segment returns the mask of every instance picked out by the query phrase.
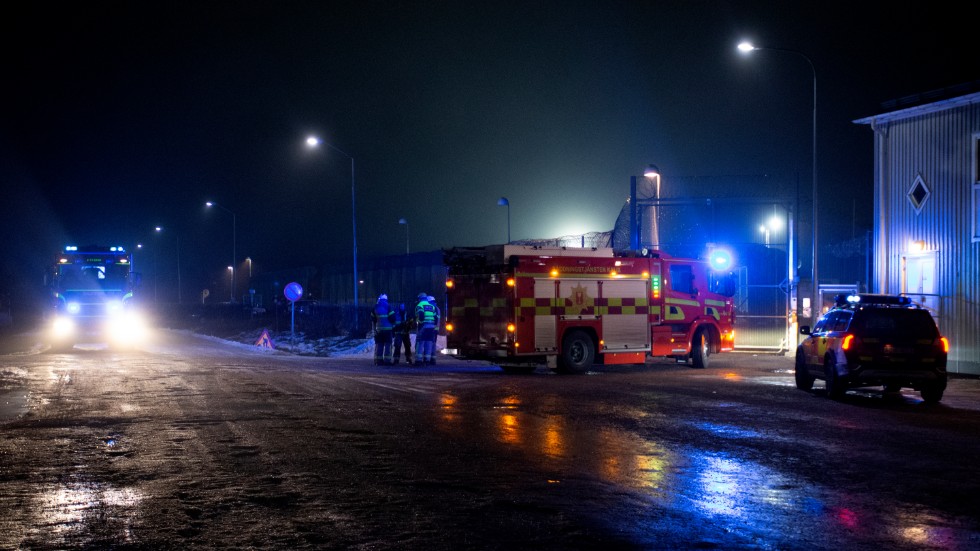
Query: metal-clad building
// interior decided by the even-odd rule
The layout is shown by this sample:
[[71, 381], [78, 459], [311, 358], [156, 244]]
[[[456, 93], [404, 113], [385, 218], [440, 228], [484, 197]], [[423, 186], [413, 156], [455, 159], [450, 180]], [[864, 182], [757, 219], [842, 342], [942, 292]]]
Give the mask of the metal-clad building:
[[980, 374], [980, 165], [980, 94], [974, 84], [956, 94], [933, 96], [931, 102], [900, 108], [853, 122], [869, 125], [874, 135], [874, 232], [873, 291], [883, 293], [904, 293], [932, 311], [942, 333], [950, 339], [949, 372]]

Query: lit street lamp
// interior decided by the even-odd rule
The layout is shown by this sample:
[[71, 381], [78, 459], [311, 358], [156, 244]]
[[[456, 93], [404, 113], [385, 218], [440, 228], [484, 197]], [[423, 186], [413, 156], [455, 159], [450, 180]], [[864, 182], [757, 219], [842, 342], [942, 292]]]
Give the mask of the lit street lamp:
[[400, 218], [398, 222], [401, 225], [405, 225], [406, 229], [406, 255], [410, 254], [409, 241], [409, 226], [408, 222], [406, 218]]
[[655, 196], [656, 204], [651, 225], [652, 239], [651, 248], [658, 251], [660, 247], [659, 234], [659, 218], [661, 178], [661, 174], [659, 168], [653, 164], [649, 164], [645, 170], [643, 176], [649, 179], [655, 179]]
[[[209, 201], [205, 203], [207, 207], [217, 207], [232, 215], [233, 223], [233, 247], [232, 262], [231, 266], [234, 266], [237, 254], [237, 229], [236, 214], [230, 210], [216, 203]], [[231, 285], [231, 302], [234, 302], [235, 282], [235, 276], [233, 268], [230, 274], [232, 274]]]
[[[177, 286], [178, 304], [182, 303], [181, 294], [181, 280], [180, 257], [180, 251], [179, 234], [175, 233], [176, 245], [176, 258], [177, 280]], [[155, 231], [159, 234], [164, 233], [164, 228], [161, 226], [156, 226]]]
[[511, 242], [511, 234], [510, 211], [510, 207], [509, 200], [505, 197], [501, 197], [496, 204], [499, 206], [507, 206], [507, 232], [508, 238], [507, 243], [510, 244]]
[[349, 158], [351, 163], [351, 188], [352, 222], [353, 280], [354, 318], [354, 328], [356, 331], [359, 327], [359, 322], [357, 314], [358, 300], [358, 286], [357, 237], [357, 220], [355, 196], [355, 161], [352, 156], [328, 142], [322, 141], [314, 135], [307, 138], [306, 143], [309, 148], [316, 148], [322, 143], [334, 150]]
[[806, 60], [812, 72], [813, 88], [812, 107], [813, 105], [812, 120], [812, 206], [813, 211], [812, 218], [812, 271], [813, 299], [814, 311], [819, 315], [820, 307], [819, 302], [818, 250], [818, 224], [817, 159], [817, 81], [815, 67], [811, 59], [801, 52], [789, 49], [758, 47], [748, 42], [743, 42], [738, 45], [738, 50], [746, 54], [758, 50], [764, 50], [786, 52], [800, 56]]

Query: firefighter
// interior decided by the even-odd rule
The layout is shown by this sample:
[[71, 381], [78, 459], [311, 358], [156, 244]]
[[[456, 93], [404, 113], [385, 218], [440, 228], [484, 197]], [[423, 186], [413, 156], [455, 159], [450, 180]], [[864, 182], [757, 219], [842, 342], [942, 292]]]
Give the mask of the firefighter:
[[426, 299], [428, 293], [420, 292], [408, 312], [408, 314], [410, 321], [410, 330], [414, 330], [416, 334], [415, 343], [415, 360], [418, 364], [421, 358], [419, 351], [421, 344], [418, 334], [421, 324], [416, 315], [418, 305]]
[[399, 303], [395, 311], [395, 319], [393, 327], [394, 346], [393, 347], [393, 364], [398, 364], [400, 359], [402, 346], [404, 345], [406, 363], [412, 365], [412, 354], [410, 333], [412, 317], [407, 310], [404, 303]]
[[416, 364], [423, 365], [433, 365], [435, 362], [434, 351], [438, 325], [439, 321], [438, 312], [433, 299], [430, 303], [429, 297], [425, 297], [416, 307], [415, 316], [418, 327], [418, 332], [416, 342]]
[[374, 365], [392, 365], [392, 331], [395, 319], [395, 313], [391, 306], [389, 305], [386, 294], [381, 294], [378, 299], [377, 303], [371, 313], [372, 324], [374, 325], [375, 337], [374, 336], [375, 344]]

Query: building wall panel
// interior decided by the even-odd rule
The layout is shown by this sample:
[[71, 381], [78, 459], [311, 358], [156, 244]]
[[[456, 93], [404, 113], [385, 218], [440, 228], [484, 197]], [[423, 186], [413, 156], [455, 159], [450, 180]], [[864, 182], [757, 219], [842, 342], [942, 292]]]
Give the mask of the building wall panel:
[[[894, 293], [903, 292], [907, 259], [926, 254], [935, 255], [936, 315], [942, 331], [951, 340], [950, 371], [980, 375], [980, 243], [972, 243], [974, 157], [973, 152], [975, 137], [980, 130], [980, 103], [972, 102], [945, 109], [871, 124], [875, 128], [876, 230], [875, 280], [879, 292]], [[920, 176], [931, 193], [918, 213], [907, 195]]]

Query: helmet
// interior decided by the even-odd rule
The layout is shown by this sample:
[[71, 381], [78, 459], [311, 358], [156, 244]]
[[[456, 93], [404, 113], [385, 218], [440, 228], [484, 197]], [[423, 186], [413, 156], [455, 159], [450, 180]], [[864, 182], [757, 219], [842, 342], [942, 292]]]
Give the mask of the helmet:
[[430, 296], [432, 295], [426, 297], [426, 300], [431, 302], [435, 300], [434, 296]]
[[427, 297], [426, 293], [422, 292], [418, 294], [417, 299], [419, 300], [423, 300], [427, 298]]
[[388, 298], [386, 294], [381, 294], [378, 298], [378, 302], [387, 301], [387, 297]]

